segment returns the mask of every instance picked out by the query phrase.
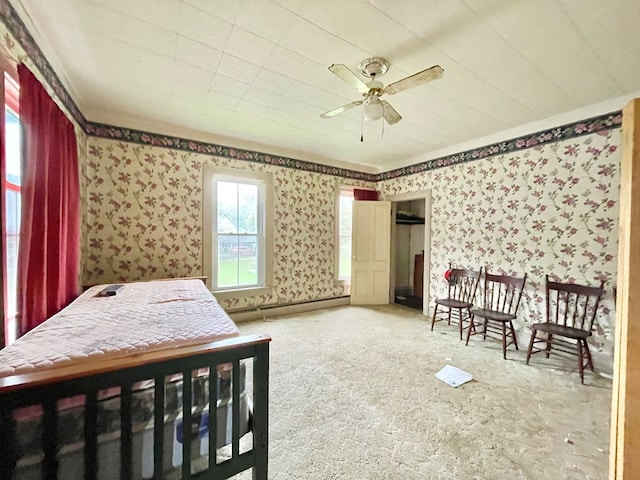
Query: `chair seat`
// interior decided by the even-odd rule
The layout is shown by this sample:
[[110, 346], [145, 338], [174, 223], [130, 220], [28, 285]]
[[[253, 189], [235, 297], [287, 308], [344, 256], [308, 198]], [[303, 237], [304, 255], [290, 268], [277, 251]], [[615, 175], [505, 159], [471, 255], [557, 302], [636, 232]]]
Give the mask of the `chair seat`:
[[485, 309], [474, 309], [471, 311], [472, 315], [476, 316], [490, 320], [502, 322], [508, 322], [514, 320], [516, 317], [516, 315], [511, 314], [493, 310]]
[[568, 327], [552, 323], [538, 323], [531, 325], [532, 330], [537, 331], [548, 333], [555, 335], [559, 335], [570, 338], [578, 340], [579, 339], [583, 340], [591, 336], [591, 333], [588, 331], [575, 328], [571, 327]]
[[454, 308], [459, 309], [466, 308], [470, 308], [474, 305], [472, 303], [454, 299], [442, 298], [444, 299], [436, 299], [435, 302], [436, 303], [443, 306], [447, 308]]

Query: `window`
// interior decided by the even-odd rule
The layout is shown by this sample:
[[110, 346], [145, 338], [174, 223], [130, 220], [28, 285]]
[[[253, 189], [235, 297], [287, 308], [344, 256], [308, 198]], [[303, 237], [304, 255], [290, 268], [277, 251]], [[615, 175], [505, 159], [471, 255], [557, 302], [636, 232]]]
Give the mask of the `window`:
[[2, 180], [5, 192], [5, 203], [3, 215], [5, 223], [5, 236], [2, 243], [6, 260], [6, 272], [3, 271], [5, 292], [6, 336], [7, 344], [15, 340], [16, 332], [16, 317], [18, 310], [17, 285], [18, 259], [18, 248], [20, 232], [21, 204], [21, 179], [20, 128], [18, 110], [18, 85], [10, 76], [5, 73], [4, 78], [4, 115], [5, 176]]
[[353, 189], [349, 188], [340, 188], [339, 192], [337, 205], [338, 209], [337, 216], [338, 220], [337, 225], [337, 246], [338, 244], [337, 262], [338, 280], [349, 281], [351, 274], [351, 250], [352, 228], [352, 217]]
[[245, 290], [252, 290], [252, 294], [258, 294], [255, 290], [269, 286], [271, 277], [271, 189], [271, 182], [269, 176], [252, 172], [232, 171], [210, 168], [206, 174], [206, 206], [205, 211], [206, 223], [211, 225], [205, 227], [211, 236], [205, 242], [205, 272], [212, 290], [217, 292]]

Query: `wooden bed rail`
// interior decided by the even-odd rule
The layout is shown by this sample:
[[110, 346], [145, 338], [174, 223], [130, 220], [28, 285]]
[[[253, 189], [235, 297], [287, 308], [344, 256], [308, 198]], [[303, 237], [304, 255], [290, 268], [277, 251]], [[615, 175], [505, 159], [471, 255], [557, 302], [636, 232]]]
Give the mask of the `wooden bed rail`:
[[94, 375], [124, 368], [146, 365], [169, 359], [177, 359], [204, 353], [213, 353], [235, 348], [241, 345], [246, 346], [270, 342], [271, 338], [266, 335], [249, 335], [251, 336], [234, 337], [227, 339], [209, 343], [158, 350], [147, 353], [135, 354], [110, 358], [100, 359], [95, 357], [82, 363], [75, 362], [72, 366], [63, 366], [44, 370], [40, 372], [14, 375], [0, 378], [0, 395], [18, 389], [59, 382], [70, 379]]
[[[208, 344], [175, 348], [102, 361], [91, 360], [77, 366], [62, 367], [39, 373], [16, 375], [0, 379], [0, 438], [4, 444], [0, 451], [0, 480], [18, 478], [14, 473], [18, 456], [14, 411], [23, 407], [37, 405], [42, 408], [42, 457], [40, 479], [59, 479], [59, 423], [58, 400], [84, 395], [83, 458], [83, 479], [96, 480], [102, 463], [98, 456], [98, 416], [99, 392], [119, 386], [120, 416], [119, 433], [120, 467], [120, 479], [133, 479], [133, 396], [137, 382], [153, 379], [153, 417], [149, 424], [153, 423], [153, 479], [163, 479], [167, 457], [164, 435], [165, 421], [165, 378], [181, 373], [182, 415], [182, 478], [213, 479], [228, 478], [248, 468], [253, 468], [253, 479], [267, 479], [268, 429], [269, 343], [271, 338], [267, 336], [247, 336], [233, 338]], [[193, 418], [193, 372], [208, 368], [208, 416], [201, 415], [209, 435], [207, 463], [197, 474], [192, 472], [192, 441], [198, 438], [198, 431], [193, 432], [191, 426], [200, 418]], [[231, 365], [231, 392], [228, 399], [231, 405], [231, 459], [217, 463], [216, 458], [218, 445], [218, 403], [221, 398], [218, 369], [221, 364]], [[253, 410], [250, 423], [253, 436], [251, 449], [240, 454], [240, 439], [242, 435], [240, 423], [241, 385], [244, 381], [243, 360], [252, 360], [253, 372], [252, 392]]]

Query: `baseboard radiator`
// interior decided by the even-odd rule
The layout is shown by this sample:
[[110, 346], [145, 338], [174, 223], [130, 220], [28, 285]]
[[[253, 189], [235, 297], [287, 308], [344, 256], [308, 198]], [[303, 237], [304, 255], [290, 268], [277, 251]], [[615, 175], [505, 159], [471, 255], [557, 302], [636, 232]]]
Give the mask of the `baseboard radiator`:
[[341, 296], [322, 299], [300, 302], [283, 303], [260, 306], [253, 306], [245, 308], [232, 310], [227, 310], [227, 314], [231, 317], [234, 322], [238, 322], [254, 320], [283, 315], [300, 313], [322, 309], [348, 305], [350, 304], [350, 296]]

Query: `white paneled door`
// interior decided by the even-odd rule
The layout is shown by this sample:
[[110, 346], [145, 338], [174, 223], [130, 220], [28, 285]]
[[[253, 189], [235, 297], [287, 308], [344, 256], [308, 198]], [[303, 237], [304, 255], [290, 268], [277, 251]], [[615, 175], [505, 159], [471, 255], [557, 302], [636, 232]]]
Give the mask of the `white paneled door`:
[[390, 267], [390, 239], [391, 203], [384, 201], [353, 201], [352, 244], [351, 304], [362, 305], [389, 304]]

